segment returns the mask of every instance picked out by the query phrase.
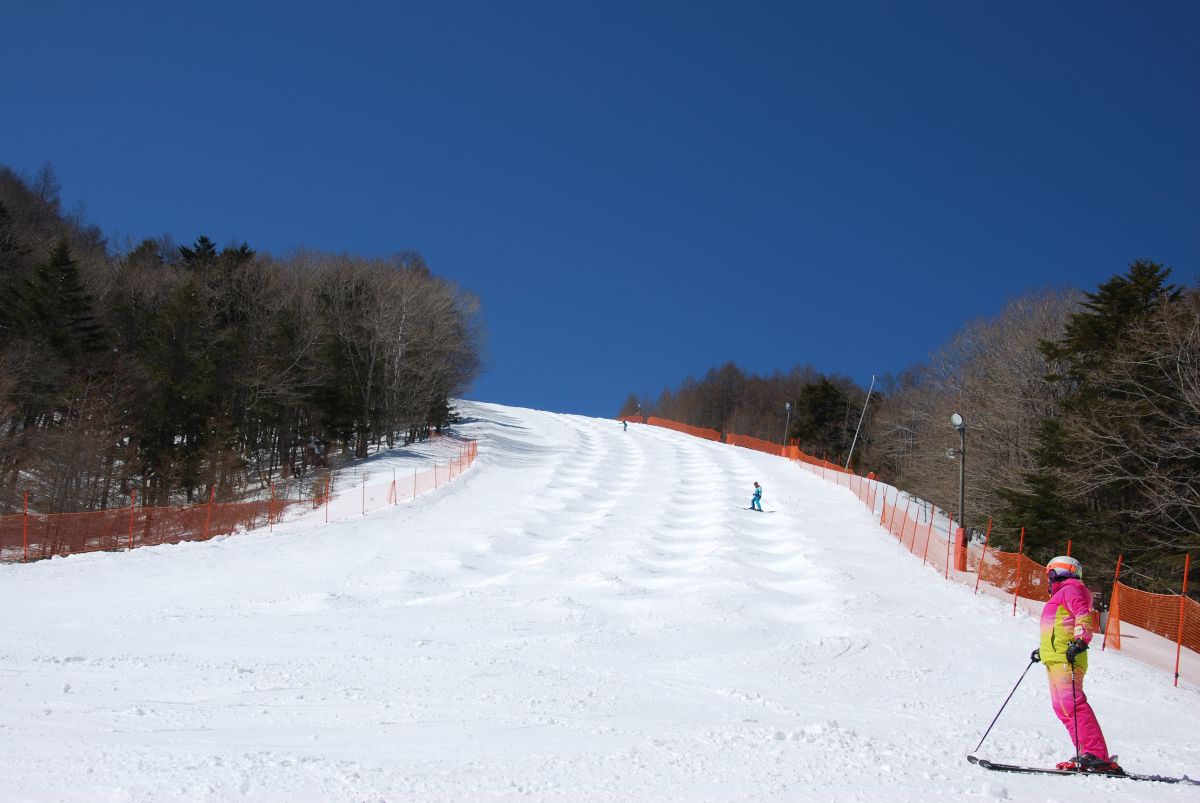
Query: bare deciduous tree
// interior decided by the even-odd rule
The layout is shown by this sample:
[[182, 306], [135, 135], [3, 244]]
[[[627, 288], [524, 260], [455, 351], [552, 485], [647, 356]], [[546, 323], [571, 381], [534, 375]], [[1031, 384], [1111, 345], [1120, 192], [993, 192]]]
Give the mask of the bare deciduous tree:
[[900, 485], [954, 512], [958, 505], [958, 470], [947, 454], [959, 446], [958, 434], [950, 422], [951, 413], [959, 412], [967, 423], [966, 505], [969, 525], [982, 527], [999, 505], [998, 488], [1019, 486], [1034, 464], [1032, 453], [1040, 420], [1051, 412], [1060, 390], [1045, 382], [1046, 364], [1038, 344], [1059, 335], [1065, 316], [1077, 299], [1077, 293], [1051, 290], [1021, 297], [1009, 303], [997, 318], [972, 322], [932, 356], [930, 362], [884, 384], [884, 400], [872, 425], [872, 458], [887, 465]]

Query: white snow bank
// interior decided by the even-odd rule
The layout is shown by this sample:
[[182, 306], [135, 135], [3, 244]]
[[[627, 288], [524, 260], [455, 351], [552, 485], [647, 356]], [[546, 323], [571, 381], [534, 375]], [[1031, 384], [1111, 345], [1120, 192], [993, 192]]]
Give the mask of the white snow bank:
[[[0, 726], [2, 800], [392, 801], [1069, 800], [1198, 799], [1193, 789], [1103, 779], [995, 775], [964, 762], [1037, 644], [1036, 622], [1004, 603], [943, 580], [906, 554], [853, 496], [781, 459], [646, 426], [473, 403], [463, 432], [480, 438], [476, 465], [445, 488], [402, 505], [324, 525], [317, 510], [263, 531], [212, 541], [1, 567]], [[1112, 746], [1130, 769], [1200, 774], [1200, 696], [1170, 687], [1159, 672], [1107, 651], [1094, 657], [1087, 688]], [[1046, 764], [1071, 754], [1069, 739], [1050, 709], [1040, 667], [1033, 668], [980, 752], [1001, 759]], [[754, 480], [764, 483], [768, 514], [746, 511]]]

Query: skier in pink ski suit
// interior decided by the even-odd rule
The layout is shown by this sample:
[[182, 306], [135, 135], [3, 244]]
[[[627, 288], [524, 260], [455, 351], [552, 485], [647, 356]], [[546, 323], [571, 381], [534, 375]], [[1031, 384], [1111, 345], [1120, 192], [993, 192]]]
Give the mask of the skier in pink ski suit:
[[1058, 768], [1071, 770], [1121, 772], [1109, 753], [1101, 728], [1083, 690], [1083, 681], [1087, 668], [1087, 651], [1095, 625], [1090, 592], [1081, 581], [1082, 568], [1078, 561], [1068, 556], [1055, 557], [1046, 567], [1052, 595], [1040, 615], [1041, 639], [1039, 647], [1032, 656], [1046, 665], [1049, 681], [1051, 701], [1055, 713], [1067, 729], [1076, 749], [1076, 757], [1058, 764]]

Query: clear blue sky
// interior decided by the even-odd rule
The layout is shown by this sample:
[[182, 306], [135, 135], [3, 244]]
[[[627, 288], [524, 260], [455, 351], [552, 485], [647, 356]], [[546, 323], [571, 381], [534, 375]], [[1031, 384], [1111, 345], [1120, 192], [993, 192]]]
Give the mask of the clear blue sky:
[[923, 360], [969, 319], [996, 314], [1010, 297], [1047, 285], [1092, 288], [1139, 257], [1165, 262], [1184, 283], [1200, 274], [1200, 3], [1056, 2], [764, 2], [154, 3], [61, 3], [10, 3], [0, 52], [0, 162], [27, 174], [49, 161], [58, 173], [67, 207], [84, 202], [87, 219], [117, 239], [169, 234], [187, 244], [200, 234], [281, 255], [298, 246], [382, 256], [406, 248], [421, 252], [435, 272], [480, 295], [489, 336], [486, 371], [468, 396], [489, 401], [608, 417], [631, 391], [652, 395], [728, 360], [761, 374], [803, 363], [860, 380]]

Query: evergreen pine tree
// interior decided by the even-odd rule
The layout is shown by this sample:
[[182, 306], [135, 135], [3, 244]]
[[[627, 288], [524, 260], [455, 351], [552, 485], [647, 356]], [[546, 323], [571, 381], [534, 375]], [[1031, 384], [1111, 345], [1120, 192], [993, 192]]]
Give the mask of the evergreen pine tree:
[[818, 382], [806, 385], [799, 391], [791, 436], [799, 439], [802, 448], [818, 456], [825, 456], [834, 461], [840, 461], [849, 448], [850, 438], [846, 425], [849, 400], [845, 391], [823, 377]]
[[1041, 343], [1042, 353], [1059, 369], [1045, 378], [1060, 385], [1064, 392], [1055, 415], [1043, 421], [1039, 428], [1035, 470], [1024, 476], [1024, 488], [997, 489], [1005, 504], [997, 517], [1010, 527], [1026, 527], [1026, 542], [1034, 551], [1055, 552], [1070, 539], [1087, 549], [1110, 552], [1128, 528], [1129, 495], [1137, 491], [1128, 483], [1080, 491], [1088, 483], [1066, 482], [1088, 469], [1072, 457], [1079, 451], [1081, 435], [1067, 425], [1073, 415], [1093, 413], [1111, 401], [1091, 380], [1109, 363], [1129, 331], [1162, 306], [1180, 299], [1180, 290], [1166, 282], [1171, 270], [1151, 261], [1135, 261], [1126, 274], [1114, 276], [1086, 296], [1080, 311], [1070, 315], [1061, 340]]
[[1086, 531], [1080, 527], [1084, 512], [1081, 507], [1063, 498], [1061, 473], [1064, 468], [1063, 456], [1064, 452], [1062, 427], [1059, 420], [1048, 418], [1041, 421], [1038, 434], [1038, 447], [1034, 449], [1035, 469], [1023, 476], [1026, 491], [999, 488], [998, 493], [1004, 503], [997, 517], [997, 529], [1001, 534], [1007, 529], [1013, 533], [1014, 540], [1010, 547], [1015, 551], [1017, 544], [1015, 537], [1020, 528], [1025, 528], [1025, 553], [1042, 563], [1062, 552], [1067, 541], [1078, 539]]
[[1062, 340], [1042, 343], [1042, 351], [1049, 360], [1064, 365], [1065, 373], [1048, 377], [1053, 381], [1066, 380], [1075, 384], [1074, 392], [1088, 395], [1086, 384], [1090, 376], [1108, 361], [1132, 326], [1162, 305], [1180, 299], [1180, 289], [1166, 282], [1171, 270], [1155, 262], [1137, 261], [1130, 265], [1128, 274], [1115, 276], [1101, 285], [1095, 293], [1085, 293], [1084, 310], [1070, 315]]
[[61, 356], [68, 357], [97, 353], [105, 350], [107, 340], [104, 329], [95, 319], [92, 299], [82, 284], [77, 264], [71, 255], [67, 241], [62, 239], [45, 262], [39, 264], [25, 286], [22, 299], [20, 315], [21, 326], [27, 334], [43, 340]]
[[193, 247], [179, 246], [183, 264], [188, 268], [197, 269], [206, 268], [216, 262], [218, 255], [217, 247], [207, 236], [201, 235], [195, 242]]

